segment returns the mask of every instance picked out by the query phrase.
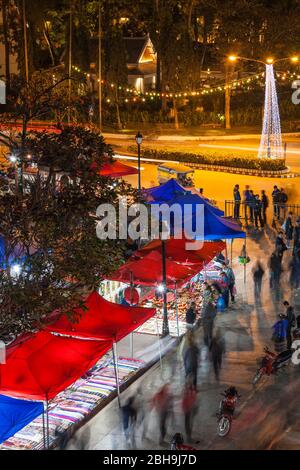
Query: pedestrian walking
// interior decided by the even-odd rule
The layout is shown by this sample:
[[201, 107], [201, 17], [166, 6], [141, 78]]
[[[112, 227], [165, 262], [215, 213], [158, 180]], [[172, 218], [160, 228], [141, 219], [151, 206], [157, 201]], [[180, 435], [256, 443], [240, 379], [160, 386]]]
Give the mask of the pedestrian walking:
[[266, 194], [265, 190], [262, 190], [261, 193], [262, 211], [262, 217], [264, 225], [265, 227], [267, 224], [267, 210], [269, 206], [269, 199], [267, 195]]
[[220, 329], [219, 328], [216, 332], [215, 336], [212, 338], [210, 346], [211, 359], [212, 359], [214, 370], [216, 380], [219, 381], [220, 376], [220, 372], [222, 365], [223, 355], [225, 354], [226, 350], [226, 346], [224, 337], [223, 337]]
[[272, 254], [269, 261], [270, 279], [270, 289], [274, 291], [276, 295], [276, 297], [279, 301], [280, 293], [280, 279], [282, 271], [281, 258], [281, 257], [277, 250], [272, 253]]
[[226, 266], [224, 269], [224, 271], [228, 279], [228, 287], [232, 302], [235, 302], [236, 289], [235, 282], [235, 275], [229, 263], [229, 261], [227, 258], [226, 262]]
[[298, 217], [296, 221], [296, 224], [294, 228], [294, 235], [293, 240], [294, 238], [293, 253], [294, 253], [298, 252], [300, 248], [300, 218]]
[[294, 253], [291, 260], [289, 265], [290, 271], [290, 284], [293, 290], [294, 289], [298, 289], [300, 285], [300, 249]]
[[255, 197], [255, 201], [253, 201], [254, 209], [254, 214], [255, 226], [257, 230], [258, 228], [258, 221], [260, 225], [260, 228], [263, 228], [264, 226], [264, 225], [262, 217], [262, 203], [260, 199], [258, 194], [256, 194]]
[[291, 349], [292, 343], [292, 330], [295, 326], [296, 324], [296, 320], [294, 312], [294, 308], [290, 305], [288, 301], [284, 301], [283, 304], [286, 310], [285, 313], [285, 317], [288, 323], [287, 326], [286, 334], [287, 342], [287, 349]]
[[219, 284], [222, 290], [222, 297], [224, 301], [225, 305], [225, 308], [228, 308], [229, 304], [229, 280], [224, 270], [220, 273], [220, 280]]
[[273, 213], [274, 219], [278, 219], [279, 218], [279, 214], [280, 208], [279, 209], [280, 197], [280, 192], [279, 188], [275, 185], [273, 189], [272, 195], [273, 207]]
[[205, 344], [209, 349], [213, 334], [214, 321], [216, 317], [217, 313], [215, 304], [211, 302], [210, 302], [204, 307], [202, 315], [202, 321], [204, 337], [204, 342]]
[[197, 378], [199, 358], [200, 353], [199, 349], [195, 343], [193, 335], [190, 335], [187, 340], [187, 344], [185, 349], [183, 351], [183, 359], [185, 372], [185, 376], [186, 382], [190, 383], [196, 390], [197, 386]]
[[276, 352], [278, 353], [282, 352], [286, 350], [286, 343], [287, 333], [288, 321], [285, 317], [284, 315], [280, 314], [279, 317], [278, 321], [274, 324], [272, 328], [273, 330], [272, 340], [274, 343], [274, 347]]
[[173, 396], [171, 392], [170, 383], [164, 384], [152, 398], [152, 406], [156, 411], [158, 415], [159, 423], [159, 444], [162, 445], [164, 441], [166, 435], [167, 429], [167, 420], [171, 417], [173, 410]]
[[234, 188], [233, 194], [234, 198], [234, 217], [235, 219], [239, 219], [240, 217], [240, 213], [241, 197], [238, 184], [236, 184]]
[[294, 230], [292, 216], [293, 218], [293, 213], [291, 212], [290, 211], [282, 227], [283, 231], [284, 230], [286, 238], [286, 245], [288, 249], [290, 249], [292, 245], [293, 235]]
[[189, 383], [187, 383], [184, 388], [182, 400], [182, 410], [184, 415], [185, 429], [187, 441], [191, 441], [192, 439], [193, 422], [197, 413], [198, 408], [197, 404], [198, 398], [197, 390]]
[[193, 300], [186, 312], [186, 328], [189, 329], [193, 328], [194, 325], [196, 320], [196, 304]]
[[279, 200], [279, 208], [280, 206], [279, 218], [285, 219], [286, 215], [286, 207], [288, 200], [288, 196], [283, 187], [280, 189]]
[[287, 249], [287, 247], [284, 241], [283, 236], [284, 236], [283, 232], [279, 232], [275, 241], [275, 249], [278, 253], [282, 262], [283, 255], [284, 253]]
[[261, 294], [261, 290], [263, 277], [265, 273], [265, 271], [260, 261], [258, 259], [252, 270], [254, 284], [254, 288], [255, 300], [260, 300]]
[[134, 402], [134, 396], [130, 396], [132, 397], [129, 397], [125, 405], [121, 407], [122, 418], [124, 434], [125, 436], [126, 442], [130, 447], [134, 449], [136, 447], [135, 440], [135, 436], [134, 429], [137, 416], [137, 412], [136, 409], [133, 404]]

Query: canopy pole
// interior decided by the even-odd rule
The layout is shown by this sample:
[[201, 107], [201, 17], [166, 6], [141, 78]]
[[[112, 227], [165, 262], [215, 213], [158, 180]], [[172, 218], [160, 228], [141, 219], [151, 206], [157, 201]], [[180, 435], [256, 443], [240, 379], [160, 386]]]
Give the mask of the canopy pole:
[[120, 394], [119, 380], [118, 365], [117, 360], [118, 356], [116, 340], [113, 343], [113, 348], [112, 350], [113, 354], [113, 358], [115, 374], [117, 391], [118, 397], [118, 401], [119, 407], [121, 407]]
[[177, 283], [175, 280], [175, 292], [174, 290], [175, 296], [175, 304], [176, 314], [177, 330], [177, 337], [179, 337], [180, 336], [179, 327], [178, 309], [178, 304], [177, 287]]
[[232, 267], [233, 255], [233, 239], [231, 239], [231, 265]]
[[46, 450], [47, 446], [46, 441], [46, 437], [45, 420], [45, 403], [43, 400], [43, 411], [42, 415], [43, 423], [43, 442], [44, 450]]
[[48, 450], [50, 446], [49, 431], [49, 409], [48, 392], [46, 395], [46, 434], [47, 448]]
[[226, 238], [225, 243], [225, 252], [226, 262], [228, 258], [227, 240]]
[[163, 319], [162, 336], [164, 337], [169, 335], [169, 322], [168, 317], [167, 296], [167, 277], [166, 256], [166, 240], [162, 240], [162, 264], [163, 294]]
[[[246, 284], [246, 263], [245, 261], [244, 268], [244, 284]], [[245, 238], [245, 254], [247, 258], [247, 235]]]
[[130, 337], [130, 350], [131, 358], [133, 358], [134, 353], [133, 338], [133, 332], [131, 332]]
[[161, 371], [163, 370], [162, 367], [162, 356], [160, 340], [160, 334], [158, 320], [157, 311], [155, 317], [156, 317], [157, 333], [159, 349], [160, 363], [160, 367]]

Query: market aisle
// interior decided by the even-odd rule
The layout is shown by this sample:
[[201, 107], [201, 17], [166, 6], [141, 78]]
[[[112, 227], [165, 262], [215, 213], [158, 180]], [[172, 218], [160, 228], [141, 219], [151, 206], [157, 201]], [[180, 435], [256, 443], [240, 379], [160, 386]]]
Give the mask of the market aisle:
[[[227, 353], [219, 385], [215, 380], [211, 364], [207, 357], [207, 352], [203, 344], [202, 329], [196, 334], [201, 348], [201, 363], [198, 376], [199, 392], [199, 410], [195, 417], [193, 437], [195, 441], [199, 441], [196, 446], [203, 449], [224, 448], [256, 448], [258, 441], [257, 425], [260, 429], [260, 440], [263, 432], [267, 437], [262, 441], [266, 447], [276, 440], [276, 436], [282, 434], [283, 429], [271, 418], [275, 412], [276, 401], [272, 407], [272, 400], [280, 400], [280, 391], [285, 391], [293, 377], [287, 374], [279, 378], [272, 378], [262, 385], [257, 393], [253, 393], [251, 382], [256, 369], [256, 360], [261, 354], [265, 345], [270, 344], [271, 327], [275, 321], [278, 309], [282, 310], [282, 306], [273, 302], [269, 290], [267, 272], [264, 280], [262, 301], [260, 306], [254, 300], [251, 268], [256, 259], [260, 257], [266, 263], [273, 247], [274, 237], [272, 230], [268, 229], [266, 233], [254, 234], [247, 244], [251, 262], [247, 267], [247, 279], [245, 285], [243, 268], [236, 262], [241, 249], [241, 240], [234, 243], [233, 267], [236, 274], [238, 295], [237, 300], [226, 313], [218, 314], [216, 323], [225, 333]], [[163, 382], [170, 381], [175, 398], [174, 407], [175, 412], [173, 422], [169, 424], [167, 440], [162, 447], [158, 444], [158, 429], [155, 412], [147, 413], [147, 439], [141, 440], [142, 426], [136, 428], [136, 447], [142, 449], [157, 449], [168, 448], [171, 437], [175, 432], [184, 432], [184, 427], [180, 404], [182, 388], [184, 383], [182, 365], [177, 356], [178, 351], [174, 350], [163, 359], [162, 371], [158, 363], [125, 391], [121, 396], [123, 405], [129, 396], [134, 395], [138, 398], [138, 403], [147, 410], [147, 404]], [[88, 434], [89, 438], [85, 448], [94, 449], [128, 449], [125, 443], [117, 400], [115, 400], [79, 430], [76, 437], [79, 442], [81, 436]], [[230, 436], [223, 441], [216, 436], [216, 412], [220, 398], [220, 392], [230, 385], [235, 385], [242, 396], [239, 411]], [[273, 434], [270, 432], [268, 423], [272, 423]], [[74, 442], [70, 442], [69, 448], [76, 448]]]

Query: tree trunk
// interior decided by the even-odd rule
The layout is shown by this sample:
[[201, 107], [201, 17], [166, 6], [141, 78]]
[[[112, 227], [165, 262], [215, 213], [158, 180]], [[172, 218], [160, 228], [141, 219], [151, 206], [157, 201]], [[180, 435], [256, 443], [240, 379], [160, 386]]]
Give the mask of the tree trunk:
[[116, 111], [117, 125], [117, 129], [120, 130], [122, 129], [122, 122], [121, 122], [119, 106], [118, 93], [117, 87], [115, 87], [115, 99]]
[[52, 66], [55, 66], [56, 64], [55, 56], [52, 43], [50, 37], [48, 28], [46, 22], [44, 22], [43, 34], [48, 47], [49, 53], [51, 58]]
[[174, 115], [174, 119], [175, 129], [178, 130], [179, 128], [178, 111], [176, 101], [174, 97], [173, 99], [173, 105]]
[[7, 24], [7, 16], [8, 0], [2, 0], [2, 6], [3, 28], [4, 44], [5, 50], [5, 67], [6, 87], [6, 91], [9, 92], [10, 88], [10, 53], [9, 42]]

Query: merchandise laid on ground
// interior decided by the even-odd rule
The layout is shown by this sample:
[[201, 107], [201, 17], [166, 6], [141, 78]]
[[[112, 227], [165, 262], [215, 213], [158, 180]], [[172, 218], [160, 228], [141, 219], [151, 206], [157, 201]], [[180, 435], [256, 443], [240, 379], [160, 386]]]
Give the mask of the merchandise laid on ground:
[[[48, 414], [49, 418], [49, 442], [50, 446], [54, 445], [57, 438], [55, 435], [55, 430], [64, 431], [69, 430], [72, 426], [77, 424], [96, 409], [99, 408], [107, 402], [111, 394], [116, 391], [116, 381], [115, 370], [112, 357], [107, 354], [91, 369], [81, 378], [50, 401]], [[31, 449], [36, 450], [44, 448], [43, 418], [42, 412], [43, 407], [41, 402], [32, 402], [28, 401], [27, 404], [32, 404], [38, 408], [39, 415], [28, 424], [2, 443], [0, 447], [1, 450], [14, 449]], [[118, 363], [119, 385], [123, 384], [127, 381], [139, 370], [145, 366], [144, 361], [131, 358], [118, 357]], [[10, 432], [14, 432], [13, 426]]]
[[120, 357], [116, 360], [117, 355], [113, 351], [113, 358], [107, 354], [115, 344], [155, 314], [156, 310], [112, 304], [94, 292], [86, 299], [84, 309], [77, 309], [74, 313], [77, 323], [70, 323], [66, 316], [61, 316], [51, 324], [45, 325], [46, 331], [40, 331], [26, 336], [23, 341], [16, 341], [7, 348], [6, 363], [1, 365], [0, 402], [0, 442], [3, 441], [1, 449], [35, 449], [48, 448], [55, 442], [55, 431], [64, 431], [74, 424], [78, 424], [96, 409], [102, 406], [121, 385], [131, 378], [133, 374], [145, 366], [145, 361], [131, 358]]

